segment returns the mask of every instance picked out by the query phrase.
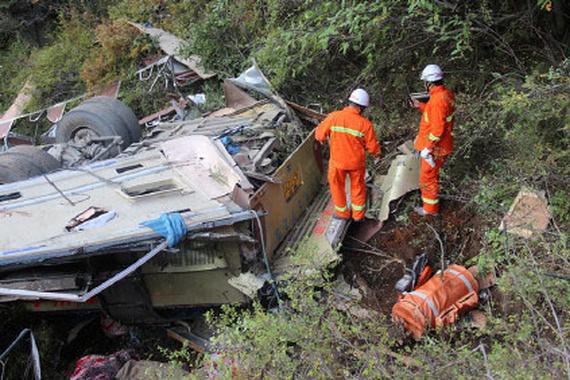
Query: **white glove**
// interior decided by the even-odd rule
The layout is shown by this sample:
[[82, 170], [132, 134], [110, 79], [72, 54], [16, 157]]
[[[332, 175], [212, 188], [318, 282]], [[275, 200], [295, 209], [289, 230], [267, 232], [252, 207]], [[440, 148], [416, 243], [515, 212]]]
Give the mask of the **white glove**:
[[431, 150], [427, 149], [429, 148], [425, 148], [420, 152], [420, 156], [433, 168], [437, 165], [436, 164], [431, 154]]
[[431, 156], [431, 150], [426, 147], [420, 152], [420, 156], [425, 159], [426, 159]]

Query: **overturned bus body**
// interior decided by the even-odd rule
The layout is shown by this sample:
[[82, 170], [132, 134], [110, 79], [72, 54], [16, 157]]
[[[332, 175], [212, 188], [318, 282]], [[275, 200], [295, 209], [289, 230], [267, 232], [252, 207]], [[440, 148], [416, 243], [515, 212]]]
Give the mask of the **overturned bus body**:
[[[182, 317], [186, 311], [229, 303], [244, 303], [257, 296], [273, 298], [276, 282], [301, 270], [319, 269], [339, 259], [337, 249], [346, 232], [348, 222], [332, 218], [334, 208], [324, 180], [325, 167], [320, 144], [315, 141], [313, 129], [323, 117], [320, 113], [285, 101], [272, 91], [264, 76], [255, 65], [239, 77], [224, 82], [226, 107], [196, 119], [154, 123], [143, 131], [131, 110], [116, 99], [94, 97], [68, 112], [57, 125], [54, 144], [38, 147], [15, 147], [0, 155], [0, 303], [22, 302], [29, 311], [55, 312], [103, 310], [113, 318], [128, 323], [160, 322]], [[419, 161], [405, 144], [384, 176], [374, 176], [369, 183], [368, 216], [378, 220], [377, 229], [388, 218], [391, 201], [418, 187]], [[290, 260], [295, 247], [306, 253], [305, 261]]]
[[[319, 144], [315, 142], [312, 131], [321, 116], [296, 105], [296, 112], [280, 98], [270, 93], [257, 100], [231, 82], [225, 82], [227, 107], [204, 117], [172, 123], [159, 123], [148, 130], [142, 140], [131, 144], [113, 158], [79, 165], [65, 165], [61, 152], [70, 147], [46, 147], [44, 151], [61, 153], [57, 157], [66, 167], [0, 186], [0, 302], [24, 302], [31, 311], [57, 311], [103, 309], [113, 317], [126, 322], [149, 322], [171, 318], [183, 309], [245, 302], [273, 281], [271, 267], [278, 257], [288, 254], [281, 243], [286, 240], [288, 247], [310, 236], [325, 254], [331, 256], [346, 226], [334, 221], [327, 212], [329, 197], [322, 191], [323, 163]], [[174, 245], [167, 241], [173, 233], [168, 217], [173, 215], [183, 225]], [[68, 138], [85, 139], [85, 130], [76, 127]]]

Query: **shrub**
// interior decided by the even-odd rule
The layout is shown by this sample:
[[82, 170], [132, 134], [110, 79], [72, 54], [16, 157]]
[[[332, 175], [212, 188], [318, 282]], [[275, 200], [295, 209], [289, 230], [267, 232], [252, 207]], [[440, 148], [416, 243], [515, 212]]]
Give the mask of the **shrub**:
[[25, 82], [30, 63], [29, 58], [32, 48], [28, 43], [18, 38], [12, 43], [8, 49], [4, 50], [2, 55], [0, 55], [0, 68], [1, 72], [0, 79], [0, 88], [2, 88], [0, 95], [0, 110], [6, 110], [12, 103]]
[[85, 91], [85, 87], [80, 77], [80, 70], [83, 63], [88, 56], [95, 40], [95, 36], [91, 27], [92, 19], [74, 14], [68, 18], [60, 17], [60, 25], [53, 44], [33, 52], [30, 59], [32, 63], [30, 70], [32, 80], [37, 90], [34, 96], [34, 107], [37, 108], [50, 105], [58, 101], [62, 101], [78, 95]]
[[81, 70], [81, 77], [89, 89], [102, 84], [121, 78], [127, 77], [130, 73], [135, 71], [135, 64], [139, 63], [141, 55], [148, 54], [154, 50], [153, 41], [145, 35], [142, 35], [137, 29], [130, 25], [123, 19], [119, 19], [111, 22], [99, 25], [96, 30], [96, 36], [98, 47], [91, 50], [90, 54], [83, 64]]

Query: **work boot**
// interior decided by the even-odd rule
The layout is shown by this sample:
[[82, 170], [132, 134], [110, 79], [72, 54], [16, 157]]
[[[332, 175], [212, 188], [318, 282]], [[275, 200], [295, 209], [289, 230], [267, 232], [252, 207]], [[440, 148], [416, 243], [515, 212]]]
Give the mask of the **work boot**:
[[365, 221], [365, 218], [360, 218], [362, 219], [353, 219], [353, 223], [357, 223], [357, 224], [361, 223]]
[[430, 213], [424, 210], [425, 209], [421, 206], [418, 206], [414, 208], [414, 211], [419, 215], [423, 217], [428, 216], [436, 216], [439, 214], [435, 213]]

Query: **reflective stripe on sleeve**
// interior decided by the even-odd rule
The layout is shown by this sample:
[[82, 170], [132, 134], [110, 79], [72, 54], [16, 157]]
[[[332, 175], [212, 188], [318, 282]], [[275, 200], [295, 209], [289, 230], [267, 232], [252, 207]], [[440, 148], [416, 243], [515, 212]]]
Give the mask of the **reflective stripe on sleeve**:
[[424, 119], [426, 123], [429, 123], [429, 118], [427, 112], [424, 112]]
[[428, 140], [435, 141], [439, 141], [440, 139], [440, 137], [438, 137], [430, 133], [428, 138], [430, 139]]
[[431, 199], [422, 197], [422, 201], [428, 204], [432, 205], [437, 204], [439, 203], [439, 199]]
[[424, 294], [418, 291], [414, 291], [407, 294], [414, 295], [415, 295], [419, 297], [425, 302], [426, 302], [433, 313], [435, 318], [439, 316], [439, 311], [431, 299], [430, 299]]
[[332, 126], [330, 131], [342, 133], [346, 133], [352, 135], [356, 137], [363, 137], [366, 135], [365, 134], [357, 130], [352, 129], [340, 126]]
[[466, 286], [468, 288], [469, 292], [473, 292], [474, 290], [471, 284], [467, 278], [461, 273], [453, 269], [447, 269], [446, 272], [448, 272], [460, 278]]

